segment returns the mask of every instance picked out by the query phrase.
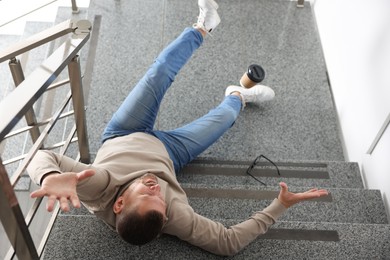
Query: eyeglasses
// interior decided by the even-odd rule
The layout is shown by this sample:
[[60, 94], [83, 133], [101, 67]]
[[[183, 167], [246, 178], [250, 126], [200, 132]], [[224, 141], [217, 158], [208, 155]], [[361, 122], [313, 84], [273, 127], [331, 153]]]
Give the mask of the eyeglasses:
[[248, 168], [247, 167], [246, 173], [254, 179], [265, 186], [267, 186], [266, 183], [265, 183], [257, 178], [251, 173], [254, 167], [259, 163], [261, 158], [263, 158], [270, 162], [271, 164], [275, 166], [278, 174], [280, 177], [280, 172], [276, 164], [269, 159], [263, 155], [259, 155], [251, 164]]

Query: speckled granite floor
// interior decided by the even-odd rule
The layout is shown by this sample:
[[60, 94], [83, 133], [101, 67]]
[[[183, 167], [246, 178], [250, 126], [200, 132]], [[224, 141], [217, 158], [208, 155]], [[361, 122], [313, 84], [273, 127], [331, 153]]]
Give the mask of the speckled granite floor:
[[[200, 156], [222, 160], [252, 160], [256, 155], [264, 154], [279, 162], [319, 162], [328, 173], [325, 179], [286, 178], [297, 191], [317, 184], [331, 189], [332, 201], [307, 203], [289, 212], [274, 227], [281, 237], [259, 239], [233, 258], [238, 259], [332, 259], [383, 259], [390, 254], [390, 232], [379, 191], [364, 191], [357, 164], [344, 162], [341, 143], [319, 39], [311, 8], [307, 3], [304, 9], [297, 9], [294, 2], [262, 0], [227, 0], [218, 2], [222, 21], [211, 37], [207, 37], [204, 43], [177, 77], [162, 104], [156, 128], [167, 129], [178, 127], [206, 113], [222, 100], [225, 87], [237, 83], [249, 64], [258, 63], [265, 67], [266, 77], [263, 83], [272, 87], [276, 93], [276, 99], [260, 106], [248, 106], [241, 114], [234, 126], [216, 143]], [[186, 27], [192, 25], [198, 13], [196, 1], [184, 0], [152, 0], [112, 1], [95, 0], [89, 10], [90, 20], [96, 15], [102, 15], [102, 25], [97, 49], [96, 64], [89, 101], [88, 120], [92, 154], [98, 151], [100, 135], [111, 115], [143, 74], [162, 48], [172, 40]], [[140, 248], [126, 245], [100, 222], [84, 210], [75, 210], [68, 214], [60, 215], [55, 227], [44, 259], [84, 258], [105, 259], [156, 259], [192, 259], [219, 258], [168, 236]], [[190, 197], [190, 203], [202, 214], [228, 225], [246, 218], [250, 211], [267, 204], [267, 199], [229, 199], [229, 190], [223, 198]], [[220, 174], [212, 175], [192, 173], [188, 175], [182, 174], [178, 178], [186, 188], [203, 188], [215, 195], [221, 189], [276, 191], [278, 178], [262, 177], [270, 186], [264, 189], [241, 176], [225, 176], [222, 169]], [[323, 241], [284, 239], [285, 230], [337, 231], [338, 241]], [[67, 226], [86, 226], [76, 232]]]
[[[142, 247], [130, 246], [124, 242], [104, 224], [92, 216], [60, 216], [54, 229], [52, 238], [49, 242], [44, 259], [131, 259], [226, 259], [206, 252], [170, 236], [164, 236]], [[278, 222], [272, 228], [279, 229], [333, 230], [337, 230], [341, 241], [318, 241], [271, 239], [258, 239], [252, 243], [244, 250], [230, 259], [329, 259], [333, 260], [344, 259], [388, 259], [390, 247], [389, 237], [390, 225], [365, 224], [319, 223]], [[76, 231], [68, 228], [76, 223], [83, 223]], [[225, 222], [227, 226], [240, 220], [233, 219]]]
[[[248, 159], [260, 154], [265, 154], [276, 160], [344, 160], [338, 133], [338, 128], [326, 75], [326, 70], [311, 8], [308, 4], [303, 9], [297, 8], [293, 2], [261, 0], [219, 1], [219, 11], [222, 21], [211, 37], [207, 37], [203, 45], [179, 74], [165, 98], [161, 108], [156, 128], [163, 129], [171, 129], [189, 122], [206, 113], [222, 100], [225, 88], [232, 84], [238, 84], [241, 76], [250, 64], [255, 63], [261, 64], [267, 73], [263, 83], [272, 87], [276, 93], [276, 99], [259, 107], [249, 105], [242, 113], [233, 128], [222, 138], [202, 155], [227, 159]], [[198, 14], [197, 1], [182, 0], [154, 1], [132, 0], [134, 1], [93, 1], [89, 13], [91, 20], [96, 13], [102, 15], [102, 33], [99, 39], [96, 61], [96, 66], [89, 103], [88, 124], [95, 126], [90, 130], [91, 150], [96, 152], [99, 146], [100, 135], [106, 123], [130, 90], [142, 76], [162, 48], [175, 38], [186, 27], [192, 25]]]
[[[295, 2], [270, 0], [219, 0], [222, 21], [211, 37], [207, 37], [204, 43], [177, 77], [162, 104], [156, 128], [161, 129], [171, 129], [186, 123], [206, 113], [221, 101], [226, 86], [237, 83], [249, 64], [258, 63], [265, 67], [266, 77], [263, 83], [272, 87], [276, 93], [276, 99], [260, 106], [247, 106], [234, 126], [216, 143], [201, 155], [202, 157], [229, 160], [252, 160], [256, 155], [263, 154], [278, 162], [319, 162], [329, 173], [329, 178], [319, 179], [286, 178], [297, 191], [315, 185], [331, 188], [332, 200], [324, 202], [310, 202], [289, 212], [272, 228], [279, 232], [279, 238], [259, 238], [233, 258], [242, 259], [384, 259], [390, 255], [390, 230], [379, 191], [364, 190], [356, 163], [345, 163], [329, 86], [319, 38], [310, 5], [306, 3], [304, 9], [296, 8]], [[192, 25], [198, 14], [197, 1], [185, 0], [142, 0], [114, 1], [94, 0], [88, 10], [88, 18], [92, 21], [96, 15], [102, 15], [102, 20], [87, 113], [92, 158], [100, 146], [100, 135], [112, 114], [161, 50], [186, 27]], [[82, 209], [59, 215], [47, 246], [44, 259], [209, 259], [219, 258], [172, 237], [166, 236], [143, 247], [133, 247], [124, 243], [98, 219]], [[227, 225], [238, 222], [257, 207], [262, 208], [268, 201], [264, 199], [201, 198], [193, 196], [190, 201], [196, 210]], [[276, 191], [277, 178], [261, 177], [270, 185], [266, 188], [260, 187], [241, 176], [226, 176], [222, 172], [217, 175], [192, 174], [178, 177], [186, 188], [226, 189]], [[282, 238], [287, 230], [332, 231], [337, 233], [337, 241], [314, 240], [307, 237], [302, 240]]]

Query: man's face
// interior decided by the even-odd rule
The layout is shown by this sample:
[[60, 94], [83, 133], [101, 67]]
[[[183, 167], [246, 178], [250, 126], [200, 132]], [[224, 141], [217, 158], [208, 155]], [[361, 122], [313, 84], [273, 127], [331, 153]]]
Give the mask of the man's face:
[[[124, 193], [123, 195], [118, 198], [115, 204], [119, 203], [120, 211], [125, 207], [138, 207], [138, 213], [142, 215], [148, 211], [152, 210], [156, 210], [162, 213], [166, 218], [166, 204], [161, 193], [161, 188], [155, 175], [150, 173], [147, 173], [134, 181]], [[116, 205], [114, 205], [114, 212], [117, 213], [115, 210]]]

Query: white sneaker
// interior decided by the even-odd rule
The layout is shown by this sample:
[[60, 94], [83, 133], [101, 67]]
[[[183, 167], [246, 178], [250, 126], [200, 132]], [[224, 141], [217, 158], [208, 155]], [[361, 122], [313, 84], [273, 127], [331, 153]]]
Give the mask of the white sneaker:
[[243, 101], [243, 107], [245, 107], [246, 103], [252, 103], [259, 104], [263, 102], [268, 101], [273, 99], [275, 95], [275, 92], [269, 87], [262, 85], [255, 85], [254, 87], [250, 88], [244, 88], [240, 86], [228, 86], [225, 92], [225, 96], [227, 96], [234, 92], [239, 92]]
[[199, 11], [200, 11], [197, 22], [194, 26], [195, 27], [200, 28], [210, 33], [212, 31], [217, 27], [221, 20], [217, 12], [218, 6], [218, 4], [213, 0], [198, 0]]

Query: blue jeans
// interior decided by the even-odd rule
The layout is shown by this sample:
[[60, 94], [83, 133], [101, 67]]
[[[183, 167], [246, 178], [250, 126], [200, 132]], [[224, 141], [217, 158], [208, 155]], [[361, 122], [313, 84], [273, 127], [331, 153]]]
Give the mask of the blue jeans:
[[189, 59], [193, 53], [203, 43], [203, 38], [200, 32], [192, 28], [186, 28], [181, 35], [170, 44], [162, 51], [143, 77], [129, 94], [125, 100], [114, 114], [104, 131], [102, 138], [102, 142], [115, 137], [127, 135], [136, 132], [143, 132], [148, 133], [158, 138], [165, 146], [174, 165], [176, 173], [210, 146], [232, 126], [238, 116], [241, 109], [241, 101], [239, 97], [230, 95], [225, 98], [222, 103], [202, 117], [182, 127], [169, 131], [161, 131], [153, 129], [162, 98], [170, 86], [179, 71]]

